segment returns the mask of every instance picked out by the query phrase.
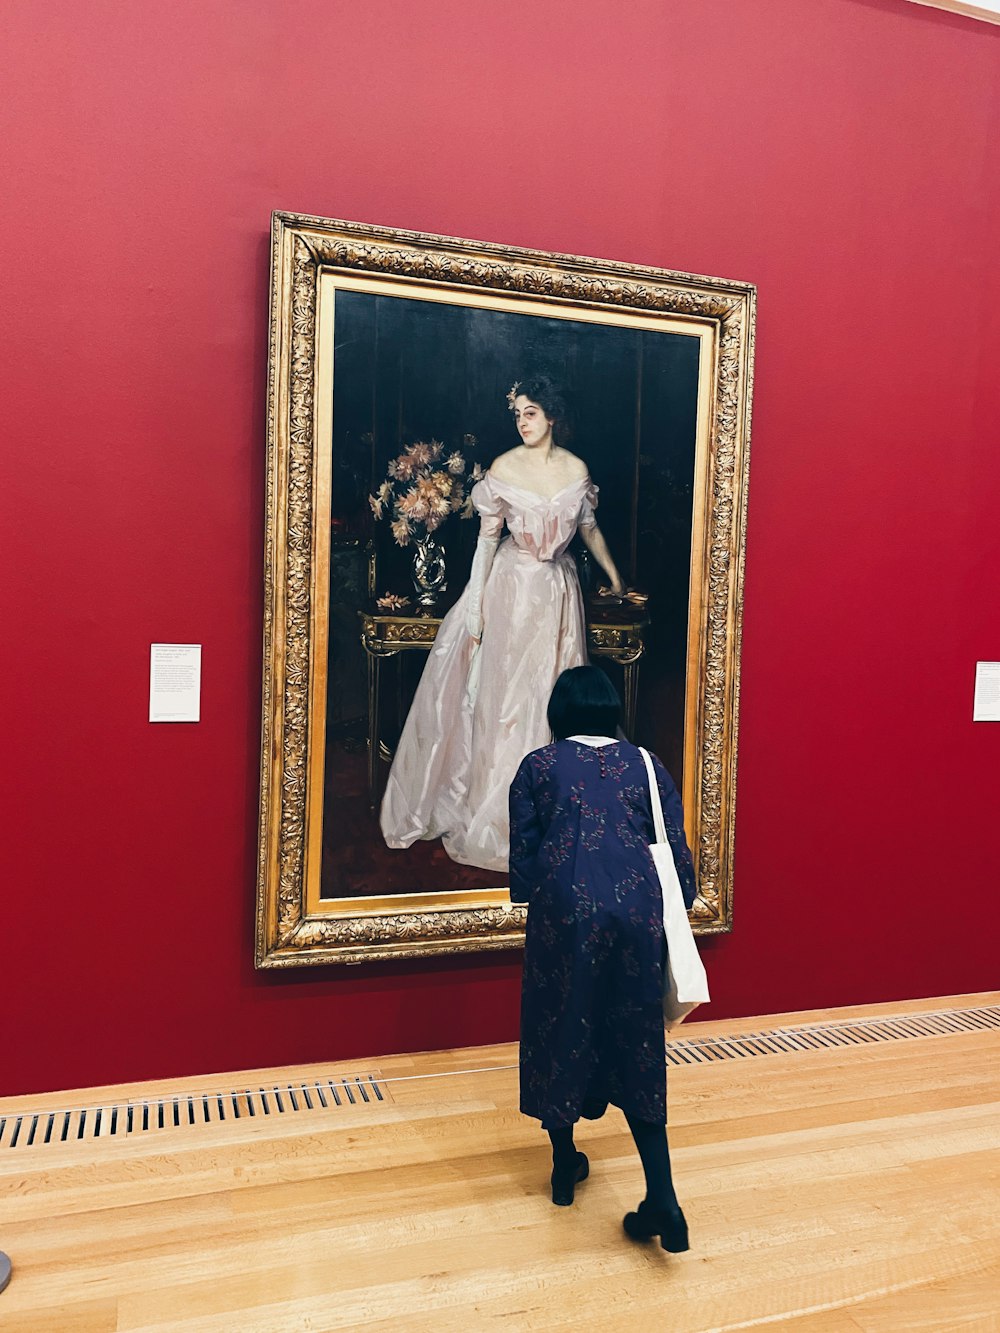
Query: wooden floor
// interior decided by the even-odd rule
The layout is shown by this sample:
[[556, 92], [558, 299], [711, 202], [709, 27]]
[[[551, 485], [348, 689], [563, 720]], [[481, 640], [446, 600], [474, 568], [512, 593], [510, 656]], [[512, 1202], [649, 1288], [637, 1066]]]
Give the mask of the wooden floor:
[[[392, 1098], [379, 1104], [29, 1147], [0, 1147], [0, 1244], [15, 1264], [11, 1286], [0, 1297], [2, 1333], [103, 1333], [107, 1330], [197, 1330], [206, 1333], [296, 1333], [300, 1330], [630, 1329], [687, 1332], [773, 1327], [842, 1332], [1000, 1330], [1000, 1039], [995, 1031], [722, 1061], [670, 1070], [671, 1136], [677, 1187], [691, 1227], [692, 1250], [681, 1257], [629, 1243], [620, 1232], [620, 1218], [642, 1195], [641, 1173], [623, 1120], [616, 1111], [577, 1135], [591, 1157], [592, 1173], [571, 1209], [555, 1209], [547, 1199], [548, 1141], [518, 1110], [514, 1046], [352, 1062], [350, 1069], [380, 1068]], [[685, 1038], [863, 1014], [917, 1012], [1000, 1002], [990, 995], [688, 1027]], [[0, 1111], [89, 1104], [150, 1092], [148, 1086], [0, 1102]], [[156, 1085], [155, 1092], [243, 1086], [248, 1075]], [[314, 1076], [311, 1068], [279, 1071], [284, 1079]]]

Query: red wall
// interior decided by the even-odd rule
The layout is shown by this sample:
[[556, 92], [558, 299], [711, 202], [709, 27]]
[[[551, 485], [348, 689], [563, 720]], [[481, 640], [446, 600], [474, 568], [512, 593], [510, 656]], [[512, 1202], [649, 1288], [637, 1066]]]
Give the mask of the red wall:
[[[262, 509], [269, 211], [282, 208], [753, 280], [760, 293], [747, 570], [734, 934], [710, 945], [715, 1016], [983, 989], [999, 985], [996, 809], [1000, 727], [971, 724], [974, 660], [999, 658], [1000, 272], [998, 265], [1000, 30], [895, 0], [752, 0], [717, 6], [698, 0], [554, 0], [478, 5], [462, 0], [175, 0], [170, 5], [7, 1], [0, 17], [3, 277], [2, 336], [4, 812], [0, 1093], [505, 1039], [517, 1034], [518, 957], [270, 975], [251, 968], [260, 663]], [[153, 727], [146, 722], [149, 642], [204, 643], [203, 724]]]

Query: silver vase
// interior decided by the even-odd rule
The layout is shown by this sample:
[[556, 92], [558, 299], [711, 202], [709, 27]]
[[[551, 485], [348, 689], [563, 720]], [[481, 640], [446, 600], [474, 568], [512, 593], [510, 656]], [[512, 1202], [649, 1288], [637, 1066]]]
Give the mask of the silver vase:
[[438, 598], [448, 588], [445, 579], [446, 569], [443, 549], [433, 537], [429, 535], [415, 542], [413, 580], [417, 595], [416, 601], [421, 613], [426, 615], [431, 613]]

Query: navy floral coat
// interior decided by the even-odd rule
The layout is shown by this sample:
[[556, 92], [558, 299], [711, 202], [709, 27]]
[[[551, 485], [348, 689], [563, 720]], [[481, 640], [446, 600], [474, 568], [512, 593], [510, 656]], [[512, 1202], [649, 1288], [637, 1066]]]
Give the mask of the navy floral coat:
[[[563, 739], [529, 754], [522, 762], [510, 789], [510, 893], [513, 901], [528, 904], [521, 1014], [520, 1103], [523, 1113], [541, 1120], [545, 1129], [571, 1125], [581, 1116], [599, 1118], [610, 1102], [638, 1121], [666, 1123], [666, 1084], [662, 998], [665, 955], [661, 889], [649, 848], [654, 835], [646, 769], [638, 748], [622, 740], [599, 748]], [[654, 757], [665, 821], [686, 905], [692, 905], [696, 891], [693, 863], [685, 838], [680, 798], [666, 768]]]

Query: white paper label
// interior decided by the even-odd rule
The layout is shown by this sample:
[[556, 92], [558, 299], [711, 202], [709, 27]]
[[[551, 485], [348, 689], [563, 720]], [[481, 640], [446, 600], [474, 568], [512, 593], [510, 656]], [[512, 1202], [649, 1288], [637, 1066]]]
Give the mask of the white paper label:
[[973, 721], [1000, 721], [1000, 662], [977, 662], [976, 667], [976, 676]]
[[149, 722], [200, 722], [201, 644], [151, 644]]

